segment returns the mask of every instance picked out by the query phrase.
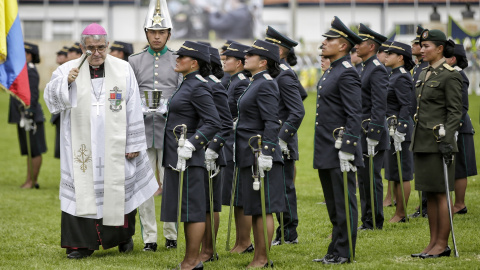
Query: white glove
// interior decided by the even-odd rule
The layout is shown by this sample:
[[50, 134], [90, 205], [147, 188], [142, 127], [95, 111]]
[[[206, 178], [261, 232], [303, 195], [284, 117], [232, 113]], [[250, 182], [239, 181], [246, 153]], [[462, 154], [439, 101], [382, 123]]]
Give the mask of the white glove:
[[259, 172], [261, 177], [264, 177], [265, 175], [264, 171], [270, 171], [272, 167], [273, 159], [273, 157], [272, 156], [268, 156], [261, 154], [260, 155], [258, 158], [258, 164]]
[[186, 139], [185, 142], [184, 146], [182, 147], [179, 146], [177, 149], [177, 153], [179, 158], [182, 158], [186, 160], [190, 159], [192, 156], [193, 151], [195, 151], [195, 147], [187, 140]]
[[394, 141], [394, 142], [395, 151], [402, 151], [402, 148], [401, 143], [405, 141], [405, 139], [406, 133], [402, 133], [396, 130], [393, 137]]
[[370, 156], [374, 156], [375, 154], [375, 146], [377, 146], [379, 142], [379, 141], [371, 139], [367, 137], [366, 139], [367, 143], [368, 155]]
[[182, 171], [182, 172], [186, 170], [186, 159], [179, 157], [178, 156], [176, 169]]
[[282, 153], [284, 154], [288, 154], [289, 152], [288, 147], [288, 143], [279, 138], [279, 144], [281, 148]]
[[216, 152], [209, 148], [207, 148], [207, 150], [205, 152], [205, 163], [207, 171], [212, 171], [216, 169], [216, 165], [215, 162], [216, 160], [219, 156]]
[[457, 130], [454, 135], [455, 139], [455, 141], [458, 141], [458, 137], [459, 133]]
[[356, 166], [352, 165], [349, 161], [353, 161], [355, 158], [353, 154], [347, 152], [341, 151], [340, 150], [338, 154], [340, 162], [340, 167], [342, 172], [347, 172], [351, 170], [351, 171], [356, 172], [357, 169]]

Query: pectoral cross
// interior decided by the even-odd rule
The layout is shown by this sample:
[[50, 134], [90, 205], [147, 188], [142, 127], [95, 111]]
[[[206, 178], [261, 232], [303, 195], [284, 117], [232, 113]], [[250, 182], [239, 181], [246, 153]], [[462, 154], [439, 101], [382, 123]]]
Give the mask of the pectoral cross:
[[95, 167], [98, 168], [99, 172], [98, 171], [100, 177], [101, 175], [102, 177], [102, 172], [101, 174], [103, 167], [104, 169], [104, 165], [102, 165], [101, 161], [101, 157], [98, 157], [98, 164], [100, 164]]
[[99, 116], [99, 111], [100, 113], [99, 109], [99, 106], [103, 106], [105, 104], [100, 104], [100, 102], [98, 101], [95, 103], [91, 105], [97, 106], [97, 116]]

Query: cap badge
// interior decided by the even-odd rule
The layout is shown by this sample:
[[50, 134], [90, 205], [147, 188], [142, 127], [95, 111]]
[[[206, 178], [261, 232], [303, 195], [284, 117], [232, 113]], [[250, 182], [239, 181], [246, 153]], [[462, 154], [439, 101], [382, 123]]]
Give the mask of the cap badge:
[[422, 37], [424, 39], [426, 39], [428, 36], [428, 31], [424, 31], [426, 32], [423, 32]]

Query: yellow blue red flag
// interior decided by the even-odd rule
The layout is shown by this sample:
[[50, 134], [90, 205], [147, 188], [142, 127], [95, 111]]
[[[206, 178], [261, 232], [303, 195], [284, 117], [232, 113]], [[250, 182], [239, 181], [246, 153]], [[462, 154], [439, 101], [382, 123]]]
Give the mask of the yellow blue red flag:
[[18, 14], [18, 9], [17, 0], [2, 0], [0, 3], [0, 89], [9, 92], [26, 106], [30, 106], [30, 92], [24, 45], [20, 21]]

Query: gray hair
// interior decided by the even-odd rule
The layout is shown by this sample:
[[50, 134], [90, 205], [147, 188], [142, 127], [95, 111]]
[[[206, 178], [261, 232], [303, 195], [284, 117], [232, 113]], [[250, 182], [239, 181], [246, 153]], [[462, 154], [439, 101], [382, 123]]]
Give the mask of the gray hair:
[[102, 38], [105, 39], [105, 45], [107, 45], [108, 41], [108, 35], [81, 35], [81, 43], [84, 48], [85, 48], [85, 41], [87, 38], [91, 38], [96, 41], [100, 41]]

